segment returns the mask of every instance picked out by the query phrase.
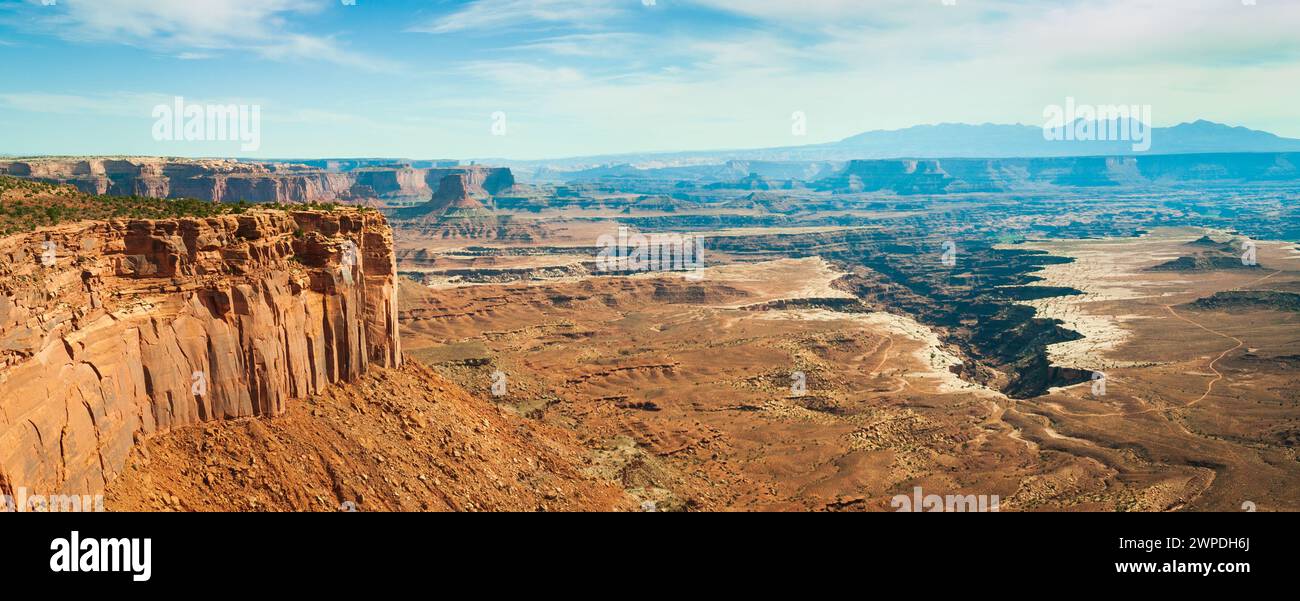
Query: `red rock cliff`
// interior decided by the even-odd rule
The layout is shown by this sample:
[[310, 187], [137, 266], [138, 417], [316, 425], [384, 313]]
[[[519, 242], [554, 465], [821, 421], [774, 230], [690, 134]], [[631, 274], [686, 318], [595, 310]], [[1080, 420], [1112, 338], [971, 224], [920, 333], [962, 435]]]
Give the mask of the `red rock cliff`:
[[393, 245], [390, 228], [379, 213], [345, 210], [329, 212], [256, 211], [241, 215], [176, 220], [89, 222], [0, 239], [0, 493], [11, 494], [20, 486], [34, 494], [94, 494], [121, 471], [137, 436], [199, 422], [282, 413], [289, 401], [319, 392], [330, 383], [355, 379], [371, 366], [394, 367], [400, 363]]
[[260, 203], [342, 202], [367, 205], [392, 201], [406, 202], [428, 200], [448, 176], [459, 175], [475, 193], [496, 195], [510, 189], [516, 183], [509, 169], [472, 165], [468, 166], [416, 168], [404, 166], [368, 166], [344, 172], [334, 172], [303, 164], [250, 162], [219, 159], [188, 159], [151, 157], [123, 158], [88, 157], [84, 158], [44, 158], [17, 160], [0, 160], [0, 174], [71, 185], [88, 194], [137, 195], [161, 198], [192, 198], [217, 202], [246, 201]]

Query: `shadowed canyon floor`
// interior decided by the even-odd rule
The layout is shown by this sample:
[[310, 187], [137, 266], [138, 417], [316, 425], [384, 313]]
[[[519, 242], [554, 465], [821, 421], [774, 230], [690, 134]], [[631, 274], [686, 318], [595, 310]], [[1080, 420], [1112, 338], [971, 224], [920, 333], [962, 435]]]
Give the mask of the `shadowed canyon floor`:
[[[626, 218], [585, 208], [535, 220], [540, 237], [525, 241], [436, 239], [398, 227], [399, 270], [427, 285], [403, 282], [401, 321], [409, 355], [522, 415], [575, 432], [630, 494], [664, 509], [889, 510], [891, 498], [919, 486], [927, 492], [998, 495], [1003, 510], [1239, 510], [1247, 500], [1265, 509], [1296, 509], [1300, 473], [1296, 461], [1296, 314], [1237, 299], [1230, 309], [1208, 309], [1193, 303], [1220, 292], [1265, 287], [1294, 290], [1300, 277], [1292, 244], [1260, 242], [1261, 265], [1247, 267], [1239, 261], [1241, 236], [1223, 231], [1173, 227], [1142, 233], [1144, 197], [1135, 195], [1110, 211], [1106, 224], [1064, 221], [1044, 204], [1041, 216], [1021, 216], [999, 244], [977, 239], [952, 211], [976, 211], [960, 199], [905, 215], [849, 209], [848, 214], [895, 225], [795, 225], [826, 218], [822, 213], [798, 213], [790, 225], [717, 228], [724, 213], [702, 210]], [[703, 235], [709, 240], [708, 268], [690, 278], [668, 272], [608, 277], [595, 267], [590, 242], [621, 223], [634, 223], [653, 232]], [[961, 260], [948, 268], [937, 261], [944, 234], [961, 238]]]
[[[924, 327], [908, 319], [885, 314], [853, 315], [820, 310], [776, 310], [761, 308], [764, 302], [825, 290], [836, 275], [817, 258], [712, 268], [698, 284], [678, 276], [593, 279], [569, 283], [475, 287], [434, 291], [404, 286], [405, 332], [412, 357], [434, 363], [489, 396], [494, 370], [507, 374], [509, 387], [500, 401], [520, 413], [578, 430], [631, 494], [660, 506], [706, 509], [819, 509], [857, 505], [887, 508], [887, 490], [926, 476], [936, 488], [976, 488], [1012, 496], [1017, 482], [1005, 475], [1038, 462], [993, 416], [1000, 412], [996, 394], [962, 381], [946, 369], [950, 359]], [[805, 374], [807, 394], [791, 392], [793, 373]], [[454, 340], [453, 345], [421, 345], [425, 341]]]
[[[487, 397], [495, 371], [508, 375], [508, 392], [497, 400], [520, 413], [579, 432], [635, 496], [665, 505], [709, 509], [888, 509], [891, 497], [919, 486], [926, 490], [1000, 495], [1002, 509], [1164, 510], [1182, 507], [1233, 508], [1246, 500], [1239, 491], [1252, 489], [1255, 503], [1288, 509], [1297, 475], [1294, 454], [1273, 432], [1255, 431], [1251, 441], [1238, 438], [1243, 433], [1190, 430], [1175, 412], [1091, 417], [1130, 405], [1129, 381], [1139, 382], [1171, 407], [1207, 382], [1187, 379], [1186, 371], [1209, 370], [1201, 355], [1111, 374], [1109, 394], [1101, 401], [1088, 396], [1088, 383], [1021, 402], [955, 376], [948, 367], [960, 362], [929, 328], [909, 318], [887, 313], [845, 313], [815, 308], [773, 309], [770, 301], [848, 296], [827, 293], [836, 274], [819, 258], [721, 266], [707, 270], [699, 283], [674, 275], [436, 289], [402, 287], [404, 334], [412, 357], [434, 364]], [[1164, 306], [1250, 281], [1229, 277], [1174, 296], [1157, 293], [1142, 332], [1162, 332], [1175, 340], [1151, 341], [1184, 349], [1223, 347], [1223, 337], [1188, 325], [1171, 329]], [[1263, 383], [1258, 376], [1234, 384], [1273, 392], [1273, 401], [1220, 409], [1259, 417], [1257, 428], [1285, 423], [1296, 399], [1285, 391], [1295, 377], [1279, 368]], [[1119, 353], [1092, 352], [1078, 358], [1101, 367], [1144, 352], [1118, 343]], [[1152, 262], [1145, 253], [1165, 253], [1156, 240], [1142, 239], [1134, 263]], [[1298, 344], [1275, 336], [1294, 333], [1294, 321], [1273, 326], [1272, 342]], [[790, 388], [797, 371], [806, 375], [806, 394]]]

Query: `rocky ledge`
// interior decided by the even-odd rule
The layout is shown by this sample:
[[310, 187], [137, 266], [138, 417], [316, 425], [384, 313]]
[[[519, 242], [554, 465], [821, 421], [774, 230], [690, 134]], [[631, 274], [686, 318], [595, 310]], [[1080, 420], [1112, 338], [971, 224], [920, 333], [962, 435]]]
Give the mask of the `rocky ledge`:
[[330, 383], [355, 380], [373, 366], [394, 368], [402, 361], [397, 322], [395, 267], [391, 230], [380, 213], [347, 209], [331, 211], [261, 211], [207, 218], [83, 222], [0, 239], [0, 495], [25, 487], [30, 494], [95, 494], [123, 468], [133, 444], [152, 433], [206, 421], [281, 414], [290, 401], [320, 392]]

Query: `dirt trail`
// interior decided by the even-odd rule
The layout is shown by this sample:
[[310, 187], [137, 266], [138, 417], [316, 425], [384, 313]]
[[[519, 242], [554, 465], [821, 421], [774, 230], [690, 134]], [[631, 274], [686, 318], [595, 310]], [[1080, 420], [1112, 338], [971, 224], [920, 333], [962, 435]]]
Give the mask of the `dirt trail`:
[[1212, 393], [1214, 385], [1225, 378], [1223, 374], [1216, 368], [1216, 364], [1230, 353], [1235, 351], [1244, 346], [1244, 342], [1236, 337], [1211, 329], [1176, 312], [1172, 305], [1163, 305], [1166, 310], [1175, 317], [1213, 334], [1235, 341], [1237, 345], [1224, 351], [1209, 363], [1208, 367], [1215, 375], [1214, 379], [1207, 383], [1205, 393], [1196, 399], [1180, 407], [1172, 408], [1185, 408], [1193, 406], [1205, 399]]
[[[1226, 377], [1215, 366], [1229, 354], [1245, 346], [1245, 342], [1234, 336], [1215, 330], [1182, 315], [1175, 310], [1172, 304], [1163, 304], [1163, 308], [1174, 317], [1212, 334], [1234, 341], [1236, 345], [1225, 350], [1209, 363], [1208, 368], [1216, 375], [1211, 381], [1207, 382], [1205, 392], [1199, 397], [1182, 405], [1178, 405], [1127, 412], [1095, 413], [1077, 413], [1058, 408], [1057, 413], [1073, 417], [1093, 418], [1102, 417], [1124, 417], [1165, 412], [1188, 408], [1196, 405], [1208, 397], [1213, 392], [1214, 386]], [[1232, 289], [1234, 291], [1240, 291], [1265, 281], [1281, 273], [1280, 270]]]

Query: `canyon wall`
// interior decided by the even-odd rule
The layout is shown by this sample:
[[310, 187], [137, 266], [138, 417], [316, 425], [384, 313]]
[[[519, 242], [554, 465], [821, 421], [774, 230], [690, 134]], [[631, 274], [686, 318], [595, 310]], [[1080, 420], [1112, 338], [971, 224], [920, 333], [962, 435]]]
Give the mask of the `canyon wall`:
[[155, 432], [208, 421], [281, 414], [289, 401], [318, 393], [331, 383], [356, 379], [371, 366], [394, 367], [402, 361], [397, 322], [395, 266], [391, 229], [376, 211], [344, 210], [290, 212], [255, 210], [240, 215], [151, 221], [83, 222], [0, 239], [0, 494], [12, 494], [21, 486], [31, 494], [95, 494], [121, 471], [136, 440]]
[[1300, 153], [1222, 153], [1210, 154], [1027, 158], [1019, 159], [899, 159], [851, 161], [840, 173], [815, 183], [817, 189], [846, 193], [888, 191], [900, 194], [937, 194], [971, 192], [999, 192], [1067, 188], [1174, 185], [1184, 182], [1263, 182], [1300, 180]]
[[190, 198], [218, 202], [293, 203], [316, 202], [340, 202], [358, 204], [381, 204], [387, 202], [410, 202], [430, 200], [445, 178], [458, 175], [485, 194], [498, 194], [514, 186], [515, 181], [509, 169], [474, 165], [417, 167], [403, 165], [350, 167], [345, 170], [333, 170], [327, 161], [321, 166], [289, 163], [240, 161], [216, 159], [147, 158], [47, 158], [0, 161], [0, 174], [71, 185], [88, 194], [135, 195], [163, 198]]

